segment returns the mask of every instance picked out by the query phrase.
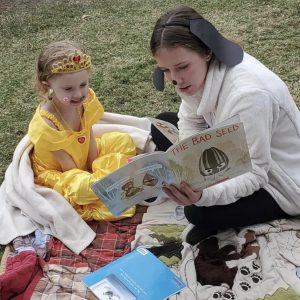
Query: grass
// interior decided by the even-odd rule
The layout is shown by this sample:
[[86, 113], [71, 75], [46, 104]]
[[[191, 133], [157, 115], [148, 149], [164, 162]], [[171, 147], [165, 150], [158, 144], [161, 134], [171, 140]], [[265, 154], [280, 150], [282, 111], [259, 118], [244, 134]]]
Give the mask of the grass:
[[[0, 182], [3, 182], [5, 171], [12, 158], [15, 147], [27, 131], [27, 127], [37, 103], [32, 87], [35, 60], [41, 48], [51, 41], [67, 38], [77, 40], [84, 44], [93, 59], [94, 68], [91, 85], [108, 111], [139, 116], [153, 116], [162, 111], [177, 111], [179, 104], [179, 99], [169, 85], [164, 93], [155, 92], [151, 82], [151, 77], [154, 64], [148, 46], [154, 23], [162, 13], [178, 5], [177, 0], [126, 0], [107, 1], [103, 0], [70, 0], [66, 1], [52, 0], [0, 0], [0, 48], [1, 52], [0, 93]], [[259, 59], [286, 82], [296, 103], [300, 105], [300, 88], [299, 77], [300, 73], [299, 26], [300, 3], [296, 0], [249, 0], [245, 1], [233, 0], [222, 1], [218, 0], [195, 0], [182, 3], [193, 7], [209, 20], [226, 36], [239, 42], [247, 52]]]

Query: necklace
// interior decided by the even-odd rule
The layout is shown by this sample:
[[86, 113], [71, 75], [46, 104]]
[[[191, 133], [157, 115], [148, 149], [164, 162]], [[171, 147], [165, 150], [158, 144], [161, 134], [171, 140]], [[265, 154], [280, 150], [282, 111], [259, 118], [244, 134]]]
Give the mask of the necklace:
[[[65, 119], [60, 111], [56, 105], [54, 101], [52, 101], [53, 106], [57, 114], [60, 118], [61, 122], [62, 121], [65, 128], [73, 132], [75, 132], [74, 131], [69, 124]], [[84, 128], [83, 127], [83, 123], [81, 114], [78, 107], [77, 109], [76, 107], [76, 111], [78, 116], [80, 120], [80, 129]], [[77, 141], [81, 144], [85, 143], [86, 139], [87, 138], [83, 135], [82, 135], [77, 138]]]

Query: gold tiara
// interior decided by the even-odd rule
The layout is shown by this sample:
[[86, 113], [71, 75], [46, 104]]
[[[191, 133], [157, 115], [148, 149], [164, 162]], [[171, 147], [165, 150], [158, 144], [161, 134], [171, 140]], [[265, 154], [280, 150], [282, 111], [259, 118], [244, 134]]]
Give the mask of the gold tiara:
[[53, 64], [52, 67], [51, 72], [52, 74], [71, 73], [90, 68], [91, 64], [91, 57], [85, 54], [80, 55], [76, 49], [75, 52], [68, 55], [68, 58], [64, 58], [63, 60]]

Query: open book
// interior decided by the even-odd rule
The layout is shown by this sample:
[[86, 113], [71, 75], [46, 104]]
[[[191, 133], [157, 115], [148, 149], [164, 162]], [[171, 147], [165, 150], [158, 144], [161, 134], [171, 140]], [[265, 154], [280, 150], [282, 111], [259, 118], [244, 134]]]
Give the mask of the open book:
[[153, 119], [151, 121], [166, 137], [175, 142], [166, 152], [157, 151], [149, 154], [143, 154], [136, 157], [124, 166], [93, 184], [92, 189], [100, 198], [115, 216], [119, 216], [128, 208], [144, 200], [154, 197], [163, 196], [162, 187], [172, 184], [178, 186], [183, 181], [187, 182], [195, 190], [201, 190], [216, 184], [235, 177], [250, 171], [252, 167], [243, 124], [239, 121], [239, 117], [235, 116], [213, 127], [178, 142], [178, 133], [176, 127], [169, 123], [164, 121]]
[[110, 300], [114, 299], [119, 300], [161, 300], [166, 299], [170, 296], [177, 293], [186, 287], [182, 280], [154, 255], [145, 248], [138, 248], [82, 278], [83, 283], [101, 300]]

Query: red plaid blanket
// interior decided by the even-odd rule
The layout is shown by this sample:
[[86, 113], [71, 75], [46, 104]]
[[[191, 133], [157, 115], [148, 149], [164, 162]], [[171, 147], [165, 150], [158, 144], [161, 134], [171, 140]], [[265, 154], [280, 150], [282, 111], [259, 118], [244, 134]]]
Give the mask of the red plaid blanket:
[[[79, 299], [96, 299], [83, 285], [80, 281], [87, 273], [107, 264], [129, 252], [131, 249], [131, 243], [134, 239], [137, 225], [141, 223], [143, 215], [147, 210], [147, 207], [138, 206], [136, 213], [133, 217], [114, 222], [89, 222], [90, 227], [96, 232], [96, 237], [90, 245], [78, 255], [75, 254], [59, 241], [55, 239], [51, 244], [50, 253], [46, 262], [37, 264], [35, 257], [32, 257], [31, 270], [36, 274], [28, 274], [24, 277], [23, 267], [21, 273], [20, 268], [15, 270], [10, 269], [9, 277], [4, 273], [0, 278], [0, 290], [1, 300], [11, 299], [12, 294], [17, 299], [24, 299], [25, 294], [27, 299], [53, 299], [71, 299], [75, 296]], [[34, 278], [41, 270], [42, 266], [43, 275], [34, 288], [27, 278]], [[13, 287], [13, 291], [4, 289], [4, 282], [7, 287], [11, 277], [12, 282], [18, 282], [18, 294]], [[22, 261], [24, 254], [20, 253], [10, 259], [10, 264], [17, 262], [21, 265], [24, 265]], [[38, 270], [36, 266], [40, 266]]]
[[131, 242], [133, 241], [135, 234], [137, 225], [141, 223], [143, 214], [148, 208], [143, 206], [137, 208], [136, 214], [131, 218], [129, 218], [115, 222], [89, 222], [90, 227], [96, 232], [96, 237], [90, 245], [78, 255], [72, 252], [59, 241], [58, 240], [54, 241], [51, 251], [50, 259], [47, 263], [51, 264], [62, 265], [72, 267], [89, 267], [92, 271], [100, 267], [105, 265], [129, 252], [131, 249]]

